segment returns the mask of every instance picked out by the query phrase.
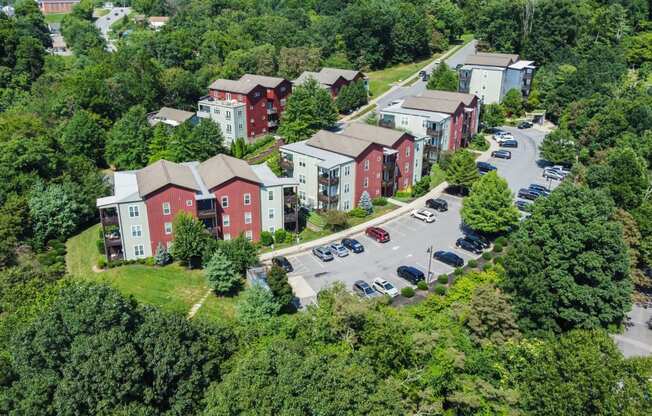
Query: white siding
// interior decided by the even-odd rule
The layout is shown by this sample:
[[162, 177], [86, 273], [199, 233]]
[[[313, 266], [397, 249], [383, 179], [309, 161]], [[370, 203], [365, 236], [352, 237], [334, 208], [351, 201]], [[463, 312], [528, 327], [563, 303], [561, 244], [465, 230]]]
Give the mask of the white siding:
[[[134, 254], [134, 246], [139, 245], [143, 245], [144, 253], [142, 257], [150, 257], [153, 255], [152, 251], [148, 224], [146, 207], [144, 202], [140, 201], [137, 202], [123, 203], [119, 205], [119, 213], [121, 236], [123, 247], [123, 252], [126, 260], [131, 260], [136, 258]], [[141, 237], [136, 237], [132, 236], [132, 225], [141, 225]], [[129, 217], [129, 206], [138, 206], [139, 217]]]
[[415, 137], [414, 144], [414, 161], [412, 169], [413, 175], [413, 185], [421, 179], [421, 173], [423, 165], [423, 152], [427, 137]]
[[[247, 138], [246, 107], [243, 103], [234, 103], [230, 101], [199, 101], [197, 116], [203, 118], [209, 118], [219, 125], [225, 140], [225, 144], [228, 145], [237, 138]], [[206, 108], [210, 111], [205, 111]]]
[[477, 95], [482, 102], [486, 104], [498, 103], [502, 98], [502, 96], [504, 69], [487, 67], [474, 67], [472, 71], [469, 87], [469, 93]]
[[[353, 209], [356, 205], [357, 201], [354, 201], [355, 193], [355, 162], [351, 162], [340, 166], [340, 186], [339, 210], [346, 211]], [[345, 173], [350, 172], [348, 175]], [[348, 171], [346, 170], [348, 165]]]
[[[279, 186], [261, 187], [261, 194], [260, 198], [261, 202], [261, 223], [262, 231], [270, 231], [271, 226], [275, 230], [284, 228], [283, 216], [284, 216], [283, 186]], [[270, 220], [269, 215], [270, 209], [274, 209], [274, 218]], [[272, 201], [269, 200], [270, 191], [274, 197]]]

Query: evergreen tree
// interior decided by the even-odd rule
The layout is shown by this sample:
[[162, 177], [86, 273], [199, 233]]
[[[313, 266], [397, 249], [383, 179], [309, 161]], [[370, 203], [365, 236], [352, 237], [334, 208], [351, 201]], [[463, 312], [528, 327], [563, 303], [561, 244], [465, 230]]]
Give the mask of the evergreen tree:
[[337, 120], [337, 109], [328, 91], [322, 88], [316, 80], [311, 78], [302, 85], [293, 88], [293, 93], [288, 99], [279, 130], [279, 132], [286, 140], [289, 143], [307, 139], [319, 129], [328, 128], [333, 126]]
[[452, 155], [446, 169], [447, 179], [450, 186], [459, 191], [464, 192], [474, 184], [480, 177], [473, 155], [468, 151], [463, 149], [458, 151]]
[[427, 83], [425, 88], [432, 90], [453, 91], [457, 91], [458, 87], [459, 79], [457, 71], [449, 68], [447, 64], [442, 62], [433, 70]]
[[358, 205], [358, 207], [363, 209], [369, 213], [373, 211], [373, 205], [369, 194], [367, 191], [363, 191], [360, 198]]
[[274, 297], [274, 298], [284, 311], [290, 311], [294, 310], [293, 299], [294, 301], [294, 293], [288, 281], [287, 274], [283, 269], [275, 265], [274, 264], [267, 275], [267, 282]]
[[244, 138], [240, 137], [238, 138], [237, 138], [231, 143], [230, 152], [233, 157], [241, 159], [245, 156], [246, 152], [246, 148], [247, 146], [245, 141]]
[[236, 305], [236, 317], [242, 322], [248, 325], [255, 325], [278, 314], [281, 308], [271, 291], [258, 284], [256, 284], [251, 287], [246, 289], [243, 293], [239, 301]]
[[160, 241], [159, 243], [156, 250], [155, 257], [155, 264], [159, 266], [164, 266], [170, 263], [171, 259], [171, 257], [167, 250]]
[[241, 284], [240, 276], [235, 271], [233, 265], [221, 251], [217, 250], [212, 257], [204, 269], [204, 273], [207, 279], [208, 284], [216, 294], [225, 294], [231, 292]]
[[484, 284], [476, 288], [470, 303], [466, 317], [466, 325], [469, 329], [471, 333], [471, 338], [477, 343], [483, 345], [487, 343], [502, 344], [509, 340], [519, 336], [519, 332], [515, 315], [509, 302], [509, 298], [493, 285], [489, 284]]
[[201, 221], [189, 214], [183, 213], [179, 213], [174, 220], [173, 225], [173, 244], [171, 248], [171, 253], [175, 259], [183, 262], [189, 266], [195, 266], [199, 261], [210, 237]]
[[470, 196], [464, 198], [461, 213], [464, 223], [474, 230], [483, 233], [493, 234], [505, 232], [518, 223], [520, 216], [518, 210], [513, 203], [513, 195], [508, 186], [507, 181], [502, 178], [494, 171], [484, 175], [477, 181], [473, 184]]

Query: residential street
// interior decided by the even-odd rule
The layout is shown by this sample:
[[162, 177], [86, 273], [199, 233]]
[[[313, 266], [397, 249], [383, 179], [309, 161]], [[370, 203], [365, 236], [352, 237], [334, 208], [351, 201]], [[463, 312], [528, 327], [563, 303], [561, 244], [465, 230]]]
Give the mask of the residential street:
[[132, 8], [128, 7], [115, 7], [109, 11], [109, 13], [97, 19], [94, 24], [99, 30], [101, 34], [104, 38], [107, 44], [107, 50], [114, 51], [115, 47], [110, 39], [108, 34], [113, 24], [130, 13]]
[[[460, 215], [461, 199], [448, 195], [443, 195], [449, 205], [448, 212], [437, 214], [437, 220], [431, 224], [426, 224], [405, 214], [381, 226], [390, 233], [391, 241], [383, 245], [368, 238], [363, 233], [353, 236], [365, 246], [365, 252], [357, 255], [352, 253], [347, 257], [338, 258], [326, 263], [320, 261], [310, 251], [288, 257], [296, 270], [290, 276], [293, 284], [302, 288], [301, 298], [315, 295], [318, 291], [338, 281], [343, 281], [348, 289], [359, 278], [371, 283], [377, 276], [394, 283], [399, 289], [409, 284], [396, 276], [396, 268], [401, 265], [411, 265], [427, 273], [429, 256], [426, 251], [430, 245], [435, 250], [451, 250], [467, 260], [477, 257], [454, 247], [455, 240], [462, 235]], [[533, 183], [546, 184], [541, 175], [543, 169], [537, 165], [538, 155], [538, 145], [545, 135], [542, 131], [532, 129], [525, 131], [507, 127], [519, 141], [519, 148], [512, 149], [513, 157], [510, 161], [492, 158], [488, 161], [498, 167], [499, 174], [508, 180], [512, 189], [516, 192], [519, 188]], [[432, 276], [450, 272], [454, 269], [433, 259], [431, 266]]]

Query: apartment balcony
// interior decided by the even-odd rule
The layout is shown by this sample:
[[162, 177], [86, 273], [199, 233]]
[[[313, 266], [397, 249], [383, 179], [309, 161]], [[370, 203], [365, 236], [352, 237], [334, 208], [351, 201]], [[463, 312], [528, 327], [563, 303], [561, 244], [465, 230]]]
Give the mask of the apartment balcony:
[[206, 229], [210, 235], [216, 238], [219, 238], [220, 228], [219, 226], [216, 226], [212, 227], [207, 227]]
[[206, 207], [208, 208], [199, 208], [197, 212], [198, 217], [201, 218], [212, 218], [216, 215], [216, 211], [217, 212], [215, 207], [209, 208], [211, 207]]
[[430, 128], [427, 128], [426, 131], [426, 135], [432, 138], [437, 140], [441, 140], [443, 136], [443, 130], [439, 130]]
[[338, 195], [329, 195], [331, 196], [322, 193], [318, 193], [318, 200], [323, 203], [326, 204], [336, 204], [338, 201]]
[[295, 224], [298, 218], [298, 210], [291, 208], [287, 208], [287, 206], [284, 210], [284, 223], [287, 224]]
[[318, 183], [323, 185], [330, 186], [334, 186], [338, 184], [339, 182], [339, 177], [327, 176], [323, 175], [319, 175], [318, 178]]
[[278, 110], [276, 108], [272, 107], [267, 107], [266, 111], [268, 115], [277, 114], [278, 112]]
[[286, 205], [290, 205], [292, 206], [296, 205], [297, 199], [297, 198], [296, 194], [291, 194], [289, 195], [285, 195], [284, 198], [284, 202]]
[[101, 224], [104, 226], [114, 225], [118, 225], [119, 223], [119, 219], [117, 214], [106, 214], [102, 213], [100, 214], [101, 220]]
[[281, 157], [279, 162], [282, 169], [285, 170], [292, 170], [293, 168], [293, 160], [283, 157]]
[[382, 127], [394, 129], [395, 128], [395, 124], [394, 120], [385, 119], [381, 118], [380, 120], [379, 118], [379, 126]]
[[105, 246], [110, 247], [122, 246], [121, 237], [119, 233], [117, 232], [112, 232], [114, 233], [105, 234]]
[[270, 128], [274, 128], [278, 126], [278, 121], [276, 120], [269, 120], [268, 123], [268, 127]]

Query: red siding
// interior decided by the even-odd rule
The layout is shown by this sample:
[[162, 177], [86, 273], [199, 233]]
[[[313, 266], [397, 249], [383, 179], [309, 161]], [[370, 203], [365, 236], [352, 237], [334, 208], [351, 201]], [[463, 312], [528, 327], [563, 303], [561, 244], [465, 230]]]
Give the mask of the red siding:
[[[173, 241], [173, 234], [165, 235], [165, 222], [172, 222], [179, 212], [186, 212], [196, 216], [196, 209], [195, 192], [190, 190], [173, 186], [167, 186], [147, 196], [144, 202], [147, 210], [149, 228], [152, 253], [155, 253], [157, 247], [160, 241], [165, 247], [168, 242]], [[163, 215], [163, 203], [169, 202], [171, 210], [169, 215]], [[187, 206], [186, 201], [192, 200], [192, 206]]]
[[[398, 189], [404, 189], [412, 185], [414, 162], [414, 141], [411, 135], [406, 134], [392, 147], [398, 152], [396, 162], [399, 170], [397, 185], [398, 183]], [[406, 171], [406, 162], [408, 168]]]
[[337, 97], [342, 87], [349, 84], [350, 83], [343, 78], [339, 78], [330, 88], [332, 97], [335, 98]]
[[[248, 230], [252, 230], [252, 235], [253, 241], [259, 241], [260, 237], [261, 224], [260, 199], [260, 187], [258, 184], [236, 178], [223, 184], [211, 191], [215, 195], [218, 212], [218, 220], [222, 232], [221, 239], [226, 232], [234, 239]], [[252, 220], [251, 224], [245, 224], [245, 212], [251, 212]], [[244, 205], [244, 194], [249, 193], [251, 197], [251, 201], [249, 205]], [[230, 225], [226, 227], [223, 226], [223, 215], [229, 215]], [[228, 197], [228, 207], [223, 208], [221, 203], [223, 195]]]
[[[368, 147], [356, 160], [355, 198], [354, 201], [355, 207], [358, 204], [363, 191], [367, 191], [372, 199], [381, 196], [383, 163], [383, 151], [381, 146], [375, 144]], [[369, 160], [369, 169], [365, 171], [364, 166], [364, 160]], [[368, 178], [368, 186], [364, 188], [364, 178]]]

